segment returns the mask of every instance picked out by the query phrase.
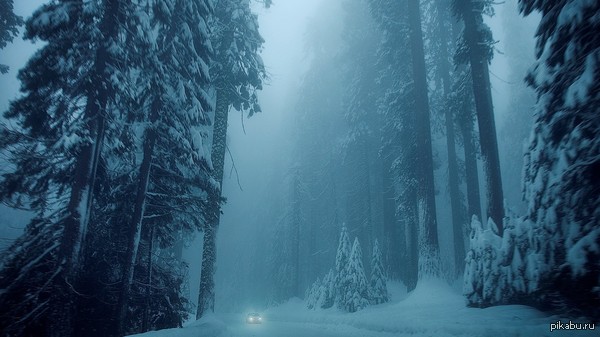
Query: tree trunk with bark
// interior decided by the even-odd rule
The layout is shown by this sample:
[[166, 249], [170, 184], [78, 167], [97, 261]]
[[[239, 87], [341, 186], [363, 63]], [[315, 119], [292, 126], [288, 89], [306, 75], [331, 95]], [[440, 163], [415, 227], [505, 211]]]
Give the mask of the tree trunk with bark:
[[482, 159], [486, 176], [487, 206], [488, 216], [493, 220], [497, 227], [500, 237], [503, 231], [503, 220], [504, 216], [503, 195], [496, 131], [490, 84], [488, 62], [488, 53], [485, 39], [482, 33], [483, 21], [482, 15], [483, 3], [471, 0], [463, 0], [463, 17], [465, 28], [465, 40], [468, 46], [472, 77], [473, 90], [479, 130]]
[[[97, 169], [104, 140], [105, 130], [105, 122], [104, 111], [106, 107], [109, 94], [105, 85], [99, 85], [99, 88], [90, 88], [84, 115], [93, 143], [84, 145], [77, 157], [75, 167], [75, 174], [64, 221], [64, 229], [57, 255], [60, 270], [51, 301], [50, 323], [48, 331], [48, 336], [67, 337], [72, 336], [73, 318], [75, 311], [76, 293], [73, 285], [77, 285], [78, 273], [81, 268], [79, 261], [82, 254], [87, 228], [91, 214], [91, 207], [94, 196], [94, 187]], [[103, 83], [108, 80], [105, 73], [107, 69], [109, 40], [116, 35], [116, 31], [119, 6], [119, 0], [107, 0], [106, 10], [101, 27], [106, 36], [97, 51], [94, 73], [98, 83]]]
[[449, 1], [443, 0], [437, 0], [437, 7], [438, 23], [441, 27], [438, 31], [439, 37], [441, 41], [441, 47], [439, 51], [439, 70], [443, 84], [442, 85], [444, 100], [445, 103], [443, 107], [445, 118], [446, 139], [448, 158], [448, 183], [451, 205], [455, 266], [455, 271], [456, 275], [462, 275], [464, 267], [465, 252], [464, 241], [465, 237], [463, 229], [465, 222], [459, 188], [458, 166], [456, 152], [454, 115], [448, 104], [451, 93], [451, 72], [449, 58], [448, 43], [450, 43], [450, 37], [443, 24], [450, 15]]
[[139, 169], [137, 190], [133, 213], [128, 230], [126, 254], [121, 282], [117, 312], [118, 336], [123, 336], [126, 332], [126, 322], [131, 288], [141, 234], [145, 209], [147, 192], [149, 183], [152, 159], [157, 137], [156, 126], [158, 119], [161, 102], [157, 97], [152, 104], [149, 122], [150, 126], [146, 131], [143, 147], [143, 158]]
[[431, 136], [430, 115], [426, 70], [419, 0], [408, 0], [408, 6], [410, 33], [410, 44], [412, 57], [413, 77], [414, 84], [413, 93], [415, 100], [416, 126], [417, 166], [418, 183], [417, 190], [417, 200], [419, 212], [419, 222], [423, 224], [421, 237], [425, 240], [424, 244], [430, 247], [422, 247], [434, 255], [439, 249], [437, 233], [437, 227], [432, 148]]
[[214, 277], [216, 261], [216, 235], [220, 220], [224, 163], [225, 158], [228, 115], [230, 105], [229, 96], [229, 89], [226, 84], [222, 80], [217, 86], [217, 97], [214, 120], [213, 139], [211, 154], [214, 172], [214, 178], [219, 184], [219, 189], [209, 191], [208, 204], [207, 221], [204, 228], [203, 246], [200, 285], [196, 318], [199, 319], [207, 312], [214, 312], [214, 303], [215, 299], [214, 286]]
[[463, 141], [465, 161], [466, 184], [467, 190], [468, 218], [470, 224], [470, 219], [474, 214], [482, 222], [482, 216], [480, 198], [479, 178], [477, 164], [477, 158], [476, 141], [474, 137], [472, 120], [468, 117], [463, 117], [459, 124]]
[[150, 303], [152, 288], [152, 281], [153, 261], [152, 257], [154, 248], [154, 227], [150, 227], [148, 235], [147, 262], [146, 285], [145, 284], [146, 290], [144, 301], [144, 311], [142, 325], [142, 332], [149, 331], [150, 323]]

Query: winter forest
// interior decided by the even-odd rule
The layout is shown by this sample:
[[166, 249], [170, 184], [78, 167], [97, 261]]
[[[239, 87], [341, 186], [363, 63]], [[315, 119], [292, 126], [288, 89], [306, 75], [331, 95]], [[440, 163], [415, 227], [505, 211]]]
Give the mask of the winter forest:
[[592, 336], [600, 316], [600, 2], [593, 0], [0, 0], [0, 336], [104, 337], [373, 336]]

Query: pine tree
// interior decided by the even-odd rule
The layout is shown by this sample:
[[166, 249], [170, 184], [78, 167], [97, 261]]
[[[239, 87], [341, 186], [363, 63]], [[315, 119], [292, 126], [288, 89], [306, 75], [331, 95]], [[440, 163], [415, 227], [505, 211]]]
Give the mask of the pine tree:
[[331, 308], [335, 303], [335, 275], [334, 270], [330, 269], [323, 279], [321, 285], [322, 289], [321, 292], [321, 296], [318, 302], [320, 304], [320, 308], [325, 309]]
[[596, 1], [542, 1], [520, 0], [521, 11], [526, 15], [536, 11], [541, 12], [541, 21], [537, 30], [536, 61], [526, 81], [536, 90], [537, 100], [533, 132], [525, 159], [525, 190], [529, 205], [528, 215], [535, 224], [534, 234], [545, 263], [541, 276], [549, 299], [558, 297], [562, 305], [579, 310], [588, 316], [600, 317], [600, 295], [598, 291], [600, 284], [600, 183], [599, 175], [600, 169], [600, 118], [600, 36], [596, 33], [600, 28], [600, 23], [594, 19], [600, 12], [600, 3]]
[[[154, 55], [141, 62], [141, 75], [138, 79], [140, 110], [139, 122], [143, 131], [141, 148], [142, 158], [140, 163], [136, 165], [137, 174], [133, 212], [128, 225], [126, 250], [118, 307], [117, 320], [120, 325], [118, 335], [126, 333], [128, 306], [143, 226], [157, 227], [147, 231], [163, 236], [162, 230], [176, 230], [175, 224], [187, 231], [199, 229], [204, 221], [203, 207], [204, 201], [203, 192], [212, 190], [209, 182], [208, 141], [210, 118], [207, 112], [214, 109], [213, 99], [207, 91], [210, 78], [208, 72], [208, 58], [211, 51], [207, 27], [203, 25], [207, 20], [211, 10], [210, 1], [194, 2], [179, 1], [149, 2], [153, 9], [149, 22], [140, 21], [140, 31], [158, 31], [158, 37], [153, 41], [154, 36], [148, 36], [147, 55]], [[161, 217], [160, 221], [144, 220], [145, 216], [150, 219]], [[163, 209], [172, 210], [173, 214]]]
[[380, 251], [378, 240], [376, 240], [373, 249], [371, 264], [371, 272], [370, 285], [369, 289], [370, 293], [369, 297], [372, 304], [379, 304], [384, 303], [388, 301], [388, 295], [386, 278], [383, 265], [382, 256], [381, 249]]
[[362, 252], [358, 238], [355, 238], [350, 255], [343, 280], [342, 281], [340, 290], [342, 294], [338, 305], [343, 309], [349, 312], [355, 312], [369, 306], [369, 289], [362, 261]]
[[348, 266], [351, 250], [349, 238], [345, 224], [343, 224], [341, 231], [337, 250], [336, 254], [335, 267], [335, 302], [339, 304], [341, 303], [342, 299], [345, 294], [343, 289], [343, 284], [347, 278], [347, 264]]
[[120, 94], [126, 95], [116, 83], [125, 76], [116, 63], [124, 58], [123, 44], [116, 38], [123, 24], [122, 14], [128, 12], [119, 1], [107, 0], [100, 3], [87, 3], [77, 4], [67, 1], [53, 2], [38, 9], [26, 23], [26, 38], [43, 40], [47, 43], [28, 63], [19, 75], [22, 85], [23, 96], [12, 103], [4, 117], [14, 120], [20, 129], [14, 130], [3, 129], [0, 147], [11, 154], [12, 171], [4, 175], [1, 182], [1, 199], [18, 206], [24, 203], [38, 215], [29, 225], [22, 238], [17, 241], [4, 261], [1, 279], [2, 288], [11, 290], [1, 294], [2, 319], [23, 318], [3, 325], [19, 333], [40, 335], [71, 336], [72, 330], [75, 298], [72, 285], [77, 285], [81, 262], [80, 258], [91, 214], [97, 170], [107, 128], [112, 127], [105, 122], [114, 116], [111, 106], [118, 103]]
[[[16, 15], [13, 10], [13, 0], [0, 0], [0, 50], [6, 47], [8, 43], [11, 43], [18, 34], [18, 27], [22, 25], [23, 21], [21, 17]], [[0, 74], [6, 74], [9, 69], [5, 64], [0, 64]]]

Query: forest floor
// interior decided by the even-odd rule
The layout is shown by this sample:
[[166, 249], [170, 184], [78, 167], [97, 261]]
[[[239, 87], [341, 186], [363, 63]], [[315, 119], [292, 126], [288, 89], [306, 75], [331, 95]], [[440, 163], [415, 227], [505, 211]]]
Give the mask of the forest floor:
[[135, 335], [137, 337], [243, 337], [247, 336], [262, 337], [376, 337], [433, 336], [437, 337], [452, 336], [476, 337], [499, 336], [600, 336], [600, 330], [557, 330], [551, 331], [551, 324], [563, 323], [591, 323], [583, 319], [550, 316], [530, 307], [517, 305], [500, 306], [483, 309], [467, 308], [463, 296], [442, 281], [427, 281], [420, 283], [417, 289], [407, 295], [395, 289], [391, 289], [392, 300], [388, 303], [370, 307], [355, 313], [345, 313], [336, 309], [320, 310], [307, 310], [304, 301], [296, 299], [276, 307], [268, 309], [261, 313], [264, 322], [260, 324], [245, 324], [245, 313], [231, 314], [215, 314], [194, 322], [183, 328], [158, 331]]

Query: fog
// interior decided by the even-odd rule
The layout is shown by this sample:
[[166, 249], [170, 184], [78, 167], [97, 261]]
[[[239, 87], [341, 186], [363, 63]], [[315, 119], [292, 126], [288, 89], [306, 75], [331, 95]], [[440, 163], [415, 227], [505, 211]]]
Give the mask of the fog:
[[[68, 330], [118, 336], [189, 325], [188, 335], [215, 329], [215, 334], [275, 336], [295, 325], [299, 336], [334, 326], [328, 336], [453, 331], [468, 336], [482, 334], [492, 317], [499, 317], [497, 332], [516, 320], [536, 332], [553, 314], [600, 316], [593, 299], [581, 304], [569, 289], [571, 277], [587, 287], [597, 281], [598, 229], [594, 197], [597, 187], [592, 141], [579, 120], [556, 127], [553, 112], [591, 109], [596, 61], [568, 60], [578, 72], [561, 89], [565, 97], [552, 97], [540, 83], [556, 75], [544, 73], [548, 55], [534, 55], [541, 14], [536, 11], [525, 17], [519, 11], [519, 0], [485, 1], [479, 16], [479, 1], [332, 0], [228, 0], [210, 1], [143, 0], [83, 3], [88, 12], [69, 11], [71, 4], [55, 1], [52, 13], [37, 22], [62, 47], [89, 46], [29, 68], [27, 62], [44, 43], [17, 38], [0, 51], [1, 64], [7, 64], [11, 71], [0, 76], [0, 111], [18, 111], [12, 118], [1, 117], [0, 167], [0, 304], [14, 304], [17, 309], [0, 312], [0, 324], [15, 319], [15, 335], [55, 325], [53, 305], [66, 298]], [[22, 96], [18, 71], [66, 74], [61, 87], [30, 93], [47, 111], [13, 103]], [[273, 330], [249, 330], [238, 318], [251, 312], [273, 314]], [[14, 12], [26, 19], [47, 0], [16, 0]], [[84, 90], [73, 84], [86, 83], [85, 72], [106, 80], [108, 90]], [[404, 318], [407, 329], [384, 321], [414, 307], [422, 309]], [[431, 318], [458, 315], [437, 327], [426, 322], [433, 306], [442, 308]], [[19, 210], [11, 201], [22, 194], [34, 211]], [[482, 312], [471, 309], [525, 303], [530, 304]], [[254, 38], [254, 12], [263, 41]], [[220, 159], [222, 135], [226, 136], [224, 166]], [[261, 111], [253, 114], [255, 87]], [[228, 113], [227, 127], [219, 128], [219, 117]], [[34, 129], [40, 119], [50, 131]], [[344, 316], [368, 308], [364, 315]], [[63, 27], [83, 29], [76, 35]], [[572, 52], [588, 49], [570, 45]], [[576, 159], [583, 153], [594, 160]], [[302, 322], [292, 317], [302, 312]]]
[[[308, 1], [286, 0], [276, 2], [268, 9], [258, 2], [252, 5], [259, 18], [260, 32], [265, 41], [261, 54], [269, 77], [259, 95], [262, 112], [250, 118], [235, 110], [230, 111], [223, 195], [227, 198], [218, 234], [217, 291], [217, 310], [237, 310], [249, 306], [263, 307], [269, 304], [269, 278], [257, 279], [253, 268], [266, 272], [268, 241], [285, 216], [283, 209], [288, 195], [289, 176], [294, 164], [294, 141], [290, 136], [294, 131], [300, 97], [299, 91], [314, 56], [310, 50], [315, 44], [341, 43], [342, 36], [338, 36], [345, 15], [339, 1], [312, 0]], [[510, 51], [509, 35], [514, 33], [507, 25], [518, 16], [516, 0], [510, 0], [495, 6], [496, 16], [486, 18], [496, 40], [494, 57], [490, 68], [493, 99], [500, 138], [500, 153], [515, 150], [502, 146], [502, 137], [510, 137], [510, 108], [510, 90], [530, 90], [523, 85], [524, 73], [512, 73], [509, 64], [511, 58], [520, 57], [519, 63], [531, 64], [533, 60], [533, 35], [539, 19], [535, 16], [526, 18], [519, 26], [526, 29], [520, 32], [521, 45], [527, 46], [526, 50]], [[41, 44], [18, 39], [0, 52], [3, 62], [10, 66], [10, 72], [0, 77], [1, 88], [0, 110], [7, 110], [10, 101], [18, 95], [19, 82], [16, 77], [18, 71]], [[190, 265], [189, 297], [192, 302], [197, 302], [201, 250], [201, 235], [188, 245], [185, 255]], [[3, 238], [4, 246], [19, 234], [29, 218], [28, 214], [2, 206]], [[505, 170], [512, 175], [505, 175], [505, 183], [511, 188], [505, 191], [510, 204], [522, 211], [520, 176], [515, 176], [522, 163], [502, 163]], [[45, 1], [28, 0], [15, 2], [15, 12], [26, 18]], [[450, 216], [445, 189], [438, 188], [438, 215], [443, 219]], [[441, 227], [440, 236], [451, 236], [450, 227]], [[447, 240], [441, 240], [442, 250], [452, 250]], [[439, 169], [435, 179], [441, 179], [446, 173]], [[482, 193], [482, 205], [487, 201]], [[439, 159], [444, 160], [445, 156], [442, 152]]]

